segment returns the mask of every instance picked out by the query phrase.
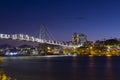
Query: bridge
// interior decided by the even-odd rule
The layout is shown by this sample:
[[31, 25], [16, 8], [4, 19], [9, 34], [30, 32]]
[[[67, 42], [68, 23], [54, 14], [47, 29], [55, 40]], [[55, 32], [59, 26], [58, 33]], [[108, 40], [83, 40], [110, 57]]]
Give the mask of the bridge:
[[51, 45], [55, 45], [63, 47], [67, 47], [72, 48], [79, 47], [82, 45], [74, 45], [61, 42], [57, 41], [54, 40], [52, 36], [49, 32], [45, 25], [43, 24], [41, 24], [40, 27], [40, 32], [39, 37], [29, 36], [31, 35], [25, 34], [0, 34], [0, 39], [9, 39], [16, 40], [25, 41], [32, 42], [36, 42], [40, 44], [45, 43]]
[[57, 45], [65, 47], [80, 47], [80, 45], [75, 45], [65, 44], [62, 42], [55, 41], [51, 40], [42, 39], [31, 36], [30, 36], [26, 34], [0, 34], [0, 39], [10, 39], [15, 40], [26, 41], [31, 42], [44, 43], [53, 45]]

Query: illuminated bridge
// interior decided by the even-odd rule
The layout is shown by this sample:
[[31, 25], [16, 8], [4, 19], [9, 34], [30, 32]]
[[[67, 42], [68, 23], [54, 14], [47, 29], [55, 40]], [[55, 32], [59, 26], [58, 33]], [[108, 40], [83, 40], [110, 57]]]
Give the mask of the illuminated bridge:
[[[66, 44], [62, 42], [56, 41], [52, 39], [50, 39], [50, 37], [52, 37], [44, 25], [42, 24], [40, 27], [40, 31], [39, 38], [38, 38], [31, 36], [30, 36], [26, 34], [0, 34], [0, 39], [10, 39], [15, 40], [26, 41], [30, 42], [28, 41], [40, 43], [44, 43], [52, 45], [56, 45], [64, 47], [79, 47], [82, 45], [74, 45]], [[48, 36], [49, 38], [45, 38]]]
[[57, 45], [65, 47], [80, 47], [80, 45], [71, 45], [65, 44], [62, 42], [55, 41], [42, 39], [31, 36], [30, 36], [26, 34], [11, 34], [13, 35], [7, 34], [0, 34], [0, 39], [10, 39], [15, 40], [26, 41], [31, 42], [44, 43], [55, 45]]

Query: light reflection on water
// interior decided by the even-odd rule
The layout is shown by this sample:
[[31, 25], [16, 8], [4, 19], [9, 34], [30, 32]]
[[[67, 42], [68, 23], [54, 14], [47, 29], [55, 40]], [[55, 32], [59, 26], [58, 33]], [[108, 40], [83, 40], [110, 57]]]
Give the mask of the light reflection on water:
[[95, 57], [87, 57], [83, 56], [75, 57], [57, 57], [53, 56], [55, 57], [41, 57], [23, 58], [16, 57], [12, 58], [13, 57], [8, 58], [4, 58], [3, 64], [3, 68], [2, 68], [8, 75], [16, 78], [16, 80], [120, 80], [118, 74], [120, 74], [120, 64], [119, 66], [118, 61], [120, 61], [120, 57], [107, 57], [103, 56]]
[[46, 71], [46, 75], [49, 75], [47, 80], [50, 79], [48, 80], [52, 80], [54, 76], [51, 72], [52, 72], [52, 65], [50, 61], [50, 58], [48, 57], [46, 62], [46, 66], [45, 66], [47, 73]]
[[106, 63], [106, 67], [105, 70], [104, 75], [107, 79], [108, 80], [117, 80], [115, 76], [114, 75], [112, 68], [112, 58], [111, 57], [107, 57]]
[[71, 73], [72, 77], [73, 80], [77, 80], [77, 69], [78, 65], [77, 62], [76, 57], [73, 57], [73, 59], [72, 64], [71, 64], [73, 69], [72, 69]]
[[[89, 80], [98, 80], [96, 79], [97, 76], [96, 76], [96, 70], [95, 70], [96, 65], [95, 65], [95, 62], [93, 56], [92, 57], [91, 56], [89, 57], [89, 64], [88, 63], [87, 76], [89, 77]], [[96, 76], [96, 77], [95, 76]]]

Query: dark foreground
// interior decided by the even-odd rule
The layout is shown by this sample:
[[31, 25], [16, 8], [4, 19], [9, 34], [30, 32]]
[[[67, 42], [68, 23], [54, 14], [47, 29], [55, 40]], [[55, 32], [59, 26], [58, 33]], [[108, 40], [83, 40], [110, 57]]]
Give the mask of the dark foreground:
[[3, 70], [6, 75], [11, 77], [12, 78], [16, 78], [16, 80], [120, 80], [120, 56], [108, 57], [103, 56], [93, 57], [84, 56], [74, 57], [70, 56], [72, 57], [63, 56], [65, 57], [4, 57], [3, 60], [3, 64], [0, 65], [1, 70]]

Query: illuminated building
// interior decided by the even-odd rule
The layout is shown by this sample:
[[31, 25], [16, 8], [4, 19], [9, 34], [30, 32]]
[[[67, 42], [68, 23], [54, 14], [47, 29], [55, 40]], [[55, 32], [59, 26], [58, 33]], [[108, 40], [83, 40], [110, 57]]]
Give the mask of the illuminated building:
[[72, 44], [75, 45], [83, 45], [87, 40], [87, 36], [85, 34], [81, 34], [75, 33], [72, 35]]
[[75, 33], [72, 35], [72, 44], [74, 45], [78, 45], [80, 40], [79, 39], [79, 34]]
[[87, 36], [84, 34], [80, 34], [79, 36], [80, 44], [82, 44], [83, 45], [86, 41], [87, 43]]

